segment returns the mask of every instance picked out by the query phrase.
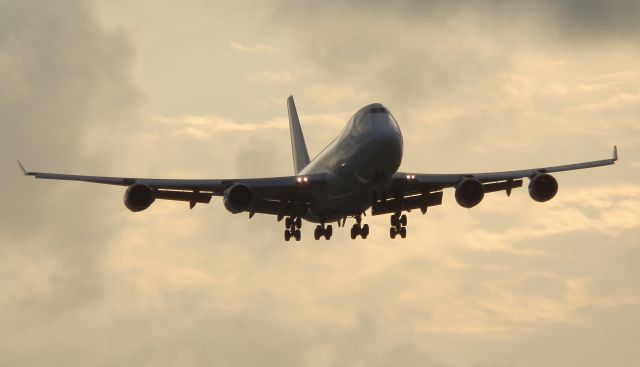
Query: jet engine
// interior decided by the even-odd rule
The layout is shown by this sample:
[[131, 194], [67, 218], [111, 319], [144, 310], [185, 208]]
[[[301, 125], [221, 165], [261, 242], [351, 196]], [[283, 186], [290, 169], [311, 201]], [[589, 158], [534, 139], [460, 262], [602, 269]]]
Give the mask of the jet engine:
[[250, 206], [252, 198], [252, 193], [251, 189], [247, 186], [242, 184], [234, 184], [227, 189], [224, 193], [223, 202], [226, 209], [230, 212], [235, 214], [248, 210]]
[[541, 202], [545, 202], [553, 198], [556, 194], [558, 190], [558, 183], [554, 177], [546, 173], [538, 174], [531, 179], [528, 187], [529, 191], [530, 197], [536, 201]]
[[467, 208], [471, 208], [479, 204], [482, 200], [484, 196], [484, 191], [482, 183], [478, 180], [473, 178], [466, 178], [457, 185], [455, 192], [455, 196], [456, 200], [460, 206]]
[[155, 200], [154, 192], [149, 186], [140, 183], [136, 183], [129, 186], [126, 191], [124, 197], [124, 204], [129, 210], [133, 212], [137, 212], [142, 211], [148, 208]]

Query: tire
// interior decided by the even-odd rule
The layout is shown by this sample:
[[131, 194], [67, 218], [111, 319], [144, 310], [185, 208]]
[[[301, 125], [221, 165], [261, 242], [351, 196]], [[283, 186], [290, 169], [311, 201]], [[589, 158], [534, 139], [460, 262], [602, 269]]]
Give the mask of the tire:
[[321, 235], [321, 227], [319, 226], [317, 226], [314, 231], [314, 238], [316, 241], [320, 239]]
[[294, 222], [294, 223], [297, 228], [301, 228], [302, 222], [301, 218], [299, 217], [297, 217]]
[[332, 225], [328, 225], [325, 229], [324, 234], [326, 240], [330, 240], [332, 236], [333, 232], [332, 227]]
[[401, 227], [399, 233], [402, 239], [406, 238], [406, 227]]
[[406, 226], [407, 224], [407, 216], [403, 214], [400, 218], [400, 222], [401, 226]]
[[354, 225], [351, 229], [351, 237], [352, 241], [353, 239], [354, 241], [358, 234], [358, 230], [357, 225]]
[[394, 213], [390, 218], [390, 225], [393, 227], [397, 227], [398, 225], [398, 218]]
[[396, 229], [395, 227], [391, 227], [390, 230], [390, 237], [391, 239], [395, 239], [396, 235], [397, 234]]
[[361, 235], [363, 239], [366, 239], [369, 234], [369, 226], [368, 224], [364, 224], [361, 231]]
[[292, 225], [292, 218], [290, 217], [286, 217], [285, 220], [285, 226], [288, 230]]
[[284, 233], [284, 240], [286, 241], [290, 241], [291, 236], [291, 232], [289, 230], [285, 230]]
[[300, 241], [301, 237], [301, 231], [299, 230], [295, 230], [293, 234], [294, 237], [296, 241]]

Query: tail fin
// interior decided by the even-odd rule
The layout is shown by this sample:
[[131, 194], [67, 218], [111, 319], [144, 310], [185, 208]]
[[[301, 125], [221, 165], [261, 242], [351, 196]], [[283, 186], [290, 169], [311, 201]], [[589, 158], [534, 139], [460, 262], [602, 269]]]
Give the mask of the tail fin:
[[307, 166], [310, 161], [306, 145], [300, 124], [293, 96], [289, 96], [287, 101], [289, 120], [294, 168], [295, 174], [299, 173], [303, 168]]

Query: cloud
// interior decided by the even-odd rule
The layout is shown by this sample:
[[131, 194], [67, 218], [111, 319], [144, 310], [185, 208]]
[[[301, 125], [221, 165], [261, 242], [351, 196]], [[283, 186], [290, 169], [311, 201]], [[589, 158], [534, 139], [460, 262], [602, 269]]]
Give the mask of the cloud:
[[296, 78], [292, 72], [286, 71], [263, 71], [261, 72], [247, 75], [247, 79], [251, 81], [257, 81], [265, 84], [282, 83], [288, 83], [292, 81]]
[[263, 43], [259, 43], [253, 46], [246, 46], [234, 41], [229, 43], [230, 47], [234, 50], [242, 52], [255, 53], [265, 52], [269, 52], [274, 51], [273, 47], [267, 44]]
[[[110, 132], [121, 131], [135, 117], [140, 95], [129, 74], [133, 52], [126, 34], [122, 29], [104, 29], [97, 21], [94, 7], [82, 1], [65, 1], [54, 4], [30, 1], [4, 1], [0, 19], [0, 108], [0, 152], [5, 159], [0, 164], [4, 175], [3, 189], [0, 193], [0, 255], [3, 280], [0, 284], [0, 302], [5, 311], [0, 322], [14, 330], [19, 325], [41, 324], [83, 307], [104, 294], [100, 265], [102, 255], [111, 232], [121, 224], [117, 216], [103, 211], [101, 196], [91, 191], [77, 191], [73, 185], [46, 185], [19, 174], [12, 158], [22, 158], [28, 168], [72, 169], [78, 165], [91, 163], [96, 171], [107, 166], [108, 156], [97, 146], [86, 146], [85, 137], [94, 129]], [[9, 351], [3, 337], [2, 354], [7, 356]], [[77, 203], [84, 203], [82, 211], [77, 210]], [[52, 201], [63, 205], [49, 206]]]
[[[109, 2], [97, 8], [77, 0], [54, 5], [10, 2], [0, 15], [0, 106], [2, 169], [7, 172], [0, 211], [0, 329], [0, 365], [41, 365], [43, 359], [59, 365], [378, 365], [495, 366], [632, 364], [636, 359], [638, 292], [638, 188], [637, 115], [631, 100], [612, 108], [587, 111], [578, 107], [637, 94], [637, 53], [630, 43], [638, 26], [623, 18], [620, 25], [607, 26], [614, 16], [593, 17], [593, 9], [570, 20], [572, 2], [544, 3], [342, 2], [333, 4], [278, 1], [264, 5], [273, 11], [269, 18], [256, 19], [251, 2], [226, 12], [197, 1], [178, 8], [149, 2], [133, 8]], [[123, 188], [38, 181], [20, 176], [13, 157], [20, 156], [29, 168], [94, 174], [163, 177], [216, 178], [289, 175], [292, 169], [285, 108], [244, 121], [242, 111], [214, 112], [208, 99], [200, 104], [188, 88], [173, 93], [177, 104], [196, 105], [197, 110], [172, 115], [148, 108], [133, 80], [148, 81], [140, 87], [153, 98], [155, 85], [172, 85], [176, 74], [206, 81], [211, 69], [221, 69], [267, 96], [281, 95], [283, 85], [295, 92], [301, 119], [312, 156], [335, 137], [354, 110], [375, 100], [387, 104], [399, 121], [405, 137], [404, 169], [429, 172], [510, 169], [601, 158], [613, 142], [621, 145], [621, 159], [616, 166], [558, 175], [561, 187], [557, 198], [546, 204], [531, 203], [524, 188], [511, 195], [489, 194], [480, 206], [470, 211], [456, 206], [452, 190], [446, 190], [444, 203], [425, 214], [409, 212], [409, 238], [389, 241], [387, 216], [365, 218], [372, 231], [367, 241], [351, 241], [347, 229], [336, 228], [332, 242], [312, 240], [313, 223], [303, 223], [303, 241], [294, 244], [282, 242], [283, 225], [270, 216], [227, 213], [220, 198], [190, 210], [186, 203], [158, 201], [143, 213], [129, 213], [122, 205]], [[156, 21], [163, 11], [179, 26], [208, 24], [226, 24], [228, 35], [215, 41], [240, 52], [206, 60], [207, 70], [177, 69], [170, 59], [153, 59], [157, 73], [145, 74], [150, 64], [141, 54], [167, 34], [166, 24]], [[228, 45], [228, 39], [267, 39], [279, 46], [265, 66], [246, 65], [242, 52], [268, 52], [273, 47]], [[212, 37], [178, 39], [195, 51], [211, 46]], [[203, 83], [213, 96], [229, 93], [226, 83]], [[105, 28], [100, 20], [108, 14], [127, 28]], [[614, 2], [608, 12], [618, 13], [624, 2]], [[591, 21], [603, 24], [580, 33]], [[246, 75], [255, 76], [258, 83], [246, 83]], [[130, 23], [150, 15], [148, 23]]]

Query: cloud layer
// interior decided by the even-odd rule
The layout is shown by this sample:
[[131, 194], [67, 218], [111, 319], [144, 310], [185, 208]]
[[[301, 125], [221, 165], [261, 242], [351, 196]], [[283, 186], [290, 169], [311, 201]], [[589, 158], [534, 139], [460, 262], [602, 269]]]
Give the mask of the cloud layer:
[[[5, 181], [0, 212], [0, 365], [164, 365], [447, 366], [632, 365], [639, 357], [635, 344], [640, 328], [640, 297], [637, 291], [640, 225], [640, 163], [638, 33], [636, 2], [596, 1], [449, 3], [423, 1], [318, 3], [293, 1], [243, 2], [235, 7], [192, 2], [187, 5], [67, 2], [8, 1], [0, 14], [0, 150]], [[385, 102], [399, 121], [405, 137], [405, 169], [438, 172], [508, 169], [602, 158], [618, 143], [622, 160], [614, 167], [559, 175], [560, 193], [544, 206], [529, 200], [525, 188], [507, 196], [489, 194], [480, 206], [469, 211], [458, 207], [448, 191], [443, 205], [426, 214], [410, 213], [407, 241], [389, 241], [386, 217], [366, 217], [373, 230], [368, 241], [351, 241], [345, 231], [337, 231], [330, 243], [311, 240], [312, 225], [304, 223], [302, 244], [282, 244], [282, 224], [267, 216], [227, 213], [218, 199], [190, 210], [185, 203], [158, 202], [141, 214], [128, 213], [121, 203], [123, 190], [77, 183], [37, 181], [20, 176], [12, 158], [18, 156], [32, 169], [93, 174], [192, 178], [285, 175], [292, 171], [284, 100], [293, 91], [312, 156], [334, 137], [352, 112], [370, 101]], [[219, 113], [204, 103], [171, 115], [159, 110], [158, 84], [170, 91], [177, 107], [243, 92], [249, 96]], [[178, 69], [183, 80], [203, 80], [202, 85], [185, 90], [170, 71]], [[205, 83], [220, 70], [236, 83]], [[172, 22], [161, 24], [144, 14], [172, 14]]]

